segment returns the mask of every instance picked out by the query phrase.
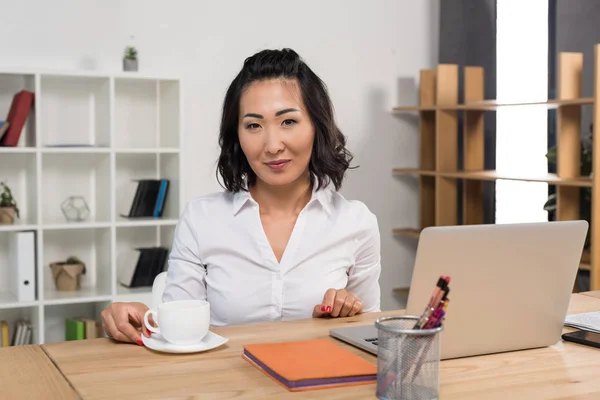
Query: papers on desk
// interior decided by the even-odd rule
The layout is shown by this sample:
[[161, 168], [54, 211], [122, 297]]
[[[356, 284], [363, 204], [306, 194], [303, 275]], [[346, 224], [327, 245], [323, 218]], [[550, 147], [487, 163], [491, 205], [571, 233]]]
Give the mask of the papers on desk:
[[567, 315], [565, 319], [564, 325], [579, 329], [597, 333], [600, 333], [600, 312], [591, 312], [587, 313], [583, 313], [579, 314]]

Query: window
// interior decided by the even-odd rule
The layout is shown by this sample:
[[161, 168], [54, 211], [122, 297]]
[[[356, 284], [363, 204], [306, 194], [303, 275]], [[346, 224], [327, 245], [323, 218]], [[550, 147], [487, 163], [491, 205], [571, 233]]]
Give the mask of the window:
[[[548, 97], [548, 0], [497, 0], [497, 100], [504, 102], [527, 101], [545, 101]], [[505, 108], [497, 111], [496, 126], [496, 168], [498, 172], [506, 175], [527, 176], [538, 176], [548, 173], [546, 155], [547, 149], [547, 108], [528, 106]], [[548, 184], [541, 183], [497, 180], [496, 185], [496, 223], [538, 222], [548, 220], [547, 212], [542, 209], [548, 195]]]

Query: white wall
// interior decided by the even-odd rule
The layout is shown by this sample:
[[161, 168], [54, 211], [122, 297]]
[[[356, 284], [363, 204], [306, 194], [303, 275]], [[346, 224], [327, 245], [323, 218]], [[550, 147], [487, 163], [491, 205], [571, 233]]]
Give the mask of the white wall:
[[418, 219], [417, 185], [415, 180], [393, 178], [390, 170], [396, 166], [416, 166], [418, 162], [418, 138], [415, 118], [394, 116], [389, 112], [394, 105], [415, 103], [419, 68], [432, 67], [437, 62], [438, 0], [327, 0], [316, 0], [288, 3], [272, 0], [238, 1], [74, 0], [21, 0], [2, 2], [3, 21], [0, 25], [1, 66], [14, 66], [70, 69], [85, 68], [120, 70], [122, 50], [133, 34], [140, 54], [141, 71], [180, 74], [186, 81], [185, 130], [186, 199], [220, 189], [214, 176], [221, 104], [226, 88], [241, 66], [244, 58], [263, 48], [293, 47], [327, 83], [336, 108], [339, 125], [349, 139], [349, 146], [360, 169], [349, 172], [343, 194], [364, 201], [379, 218], [383, 253], [382, 304], [384, 309], [403, 306], [405, 299], [392, 297], [391, 288], [409, 284], [416, 243], [410, 239], [392, 237], [391, 228], [399, 226], [416, 226]]

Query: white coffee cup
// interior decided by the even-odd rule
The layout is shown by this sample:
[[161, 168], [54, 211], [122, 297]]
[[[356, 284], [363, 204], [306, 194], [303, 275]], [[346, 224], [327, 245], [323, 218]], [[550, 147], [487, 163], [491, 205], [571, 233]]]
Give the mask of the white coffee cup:
[[[144, 316], [144, 324], [151, 332], [159, 334], [167, 341], [179, 345], [190, 345], [198, 343], [205, 337], [209, 330], [210, 322], [210, 306], [208, 302], [203, 300], [180, 300], [162, 303], [158, 306], [158, 310], [151, 309], [146, 312]], [[148, 318], [151, 314], [154, 321], [158, 326], [158, 328], [151, 325]]]

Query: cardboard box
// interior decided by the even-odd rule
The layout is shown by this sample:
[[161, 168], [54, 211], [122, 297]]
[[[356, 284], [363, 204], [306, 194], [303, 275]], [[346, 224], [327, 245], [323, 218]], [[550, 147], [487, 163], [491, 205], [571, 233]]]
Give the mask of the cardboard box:
[[80, 285], [81, 275], [85, 274], [86, 270], [84, 263], [58, 262], [54, 262], [50, 264], [53, 277], [57, 290], [62, 291], [72, 291], [79, 290], [81, 286]]

